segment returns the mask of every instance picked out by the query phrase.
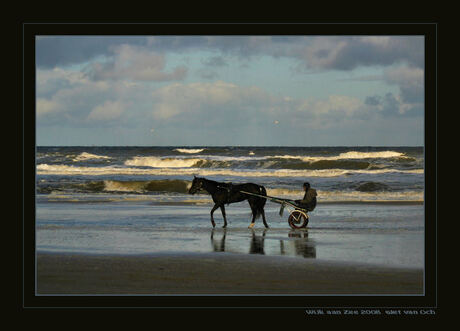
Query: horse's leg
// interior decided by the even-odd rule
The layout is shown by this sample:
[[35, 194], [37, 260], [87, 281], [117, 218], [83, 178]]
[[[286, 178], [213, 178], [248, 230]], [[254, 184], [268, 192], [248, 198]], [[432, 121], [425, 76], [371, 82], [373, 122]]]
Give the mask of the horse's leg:
[[217, 204], [215, 204], [210, 213], [211, 217], [211, 222], [213, 227], [215, 227], [215, 224], [213, 216], [214, 211], [218, 208], [219, 208], [219, 205]]
[[251, 224], [247, 227], [249, 228], [253, 228], [255, 224], [255, 220], [257, 215], [257, 210], [255, 206], [253, 206], [250, 202], [250, 206], [252, 211], [252, 219]]
[[225, 209], [224, 205], [222, 205], [220, 206], [222, 214], [224, 221], [223, 229], [224, 228], [228, 227], [227, 226], [227, 223]]
[[262, 207], [261, 212], [262, 217], [263, 221], [263, 225], [264, 223], [265, 228], [269, 228], [268, 224], [267, 224], [265, 216], [264, 210]]

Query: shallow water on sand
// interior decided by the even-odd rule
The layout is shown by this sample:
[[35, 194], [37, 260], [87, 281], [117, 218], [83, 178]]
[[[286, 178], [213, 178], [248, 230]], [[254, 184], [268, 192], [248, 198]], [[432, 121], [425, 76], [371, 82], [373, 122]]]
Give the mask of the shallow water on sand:
[[319, 205], [311, 214], [308, 229], [298, 230], [290, 229], [287, 222], [288, 212], [279, 217], [279, 205], [268, 202], [265, 210], [270, 229], [264, 229], [261, 219], [257, 220], [255, 229], [247, 229], [250, 222], [250, 210], [246, 202], [226, 206], [228, 225], [227, 229], [222, 229], [223, 222], [220, 210], [215, 211], [216, 228], [212, 228], [209, 215], [212, 205], [210, 196], [177, 197], [157, 199], [153, 196], [143, 197], [132, 195], [90, 196], [85, 193], [84, 198], [73, 195], [68, 199], [62, 196], [53, 200], [48, 196], [37, 195], [36, 224], [37, 252], [63, 252], [101, 254], [157, 254], [180, 253], [188, 254], [214, 252], [218, 254], [254, 254], [333, 261], [366, 263], [379, 265], [424, 268], [424, 205], [376, 205], [354, 204], [345, 205], [335, 204]]

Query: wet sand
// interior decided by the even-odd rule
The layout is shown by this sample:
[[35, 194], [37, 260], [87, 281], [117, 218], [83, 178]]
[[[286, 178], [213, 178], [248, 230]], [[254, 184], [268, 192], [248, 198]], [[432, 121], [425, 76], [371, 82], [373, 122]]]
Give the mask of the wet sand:
[[295, 294], [299, 295], [320, 294], [423, 294], [423, 270], [412, 268], [393, 268], [362, 264], [323, 261], [312, 259], [304, 259], [250, 254], [212, 253], [131, 255], [98, 255], [82, 254], [38, 253], [37, 258], [37, 294], [153, 294], [224, 294]]

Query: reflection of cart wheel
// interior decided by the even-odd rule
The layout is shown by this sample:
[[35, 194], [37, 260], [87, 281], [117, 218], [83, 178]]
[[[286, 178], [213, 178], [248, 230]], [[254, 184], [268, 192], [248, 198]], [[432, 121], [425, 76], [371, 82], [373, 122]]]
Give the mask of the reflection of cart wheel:
[[309, 221], [309, 218], [302, 212], [298, 210], [294, 210], [290, 215], [288, 219], [288, 222], [291, 228], [296, 229], [298, 229], [306, 227]]

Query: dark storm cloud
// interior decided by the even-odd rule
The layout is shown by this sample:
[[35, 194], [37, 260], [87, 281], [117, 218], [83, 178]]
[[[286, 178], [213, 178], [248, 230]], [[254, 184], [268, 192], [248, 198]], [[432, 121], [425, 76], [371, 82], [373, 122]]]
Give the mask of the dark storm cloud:
[[331, 70], [351, 70], [359, 66], [370, 66], [374, 65], [387, 66], [399, 63], [405, 63], [418, 68], [423, 68], [424, 62], [424, 41], [423, 37], [415, 36], [376, 36], [354, 37], [311, 37], [305, 45], [294, 47], [289, 51], [292, 56], [302, 59], [308, 68], [317, 68]]
[[174, 37], [156, 36], [154, 37], [150, 37], [148, 43], [153, 46], [166, 50], [173, 51], [179, 51], [187, 49], [196, 48], [200, 49], [204, 48], [218, 50], [231, 53], [246, 55], [253, 55], [268, 52], [270, 53], [270, 48], [276, 46], [276, 43], [273, 43], [271, 36], [178, 36]]
[[59, 65], [62, 66], [81, 63], [88, 61], [97, 56], [111, 54], [112, 47], [122, 44], [145, 45], [147, 41], [145, 37], [128, 37], [96, 36], [92, 37], [82, 36], [57, 36], [47, 37], [38, 37], [36, 41], [36, 63], [38, 68], [52, 68]]
[[154, 51], [172, 51], [179, 52], [194, 48], [200, 49], [201, 48], [220, 49], [224, 51], [236, 50], [244, 53], [244, 49], [248, 48], [246, 38], [234, 37], [227, 37], [223, 38], [199, 36], [158, 36], [154, 37], [134, 36], [129, 37], [111, 36], [39, 36], [36, 40], [36, 63], [38, 68], [52, 68], [56, 66], [63, 66], [81, 63], [88, 61], [98, 56], [103, 55], [109, 56], [113, 55], [113, 50], [118, 46], [125, 44], [136, 46], [145, 46]]
[[144, 46], [155, 52], [180, 52], [192, 49], [201, 50], [218, 50], [222, 52], [242, 57], [248, 57], [256, 55], [282, 56], [294, 58], [302, 62], [306, 67], [311, 68], [343, 70], [351, 70], [359, 66], [382, 65], [390, 65], [395, 63], [404, 62], [423, 69], [424, 57], [424, 38], [419, 36], [376, 36], [360, 37], [346, 36], [342, 37], [330, 36], [309, 37], [304, 36], [175, 36], [130, 37], [100, 36], [95, 37], [79, 36], [57, 36], [55, 37], [41, 37], [37, 39], [37, 66], [45, 68], [85, 62], [99, 55], [112, 55], [114, 47], [123, 44], [128, 44], [136, 46]]

